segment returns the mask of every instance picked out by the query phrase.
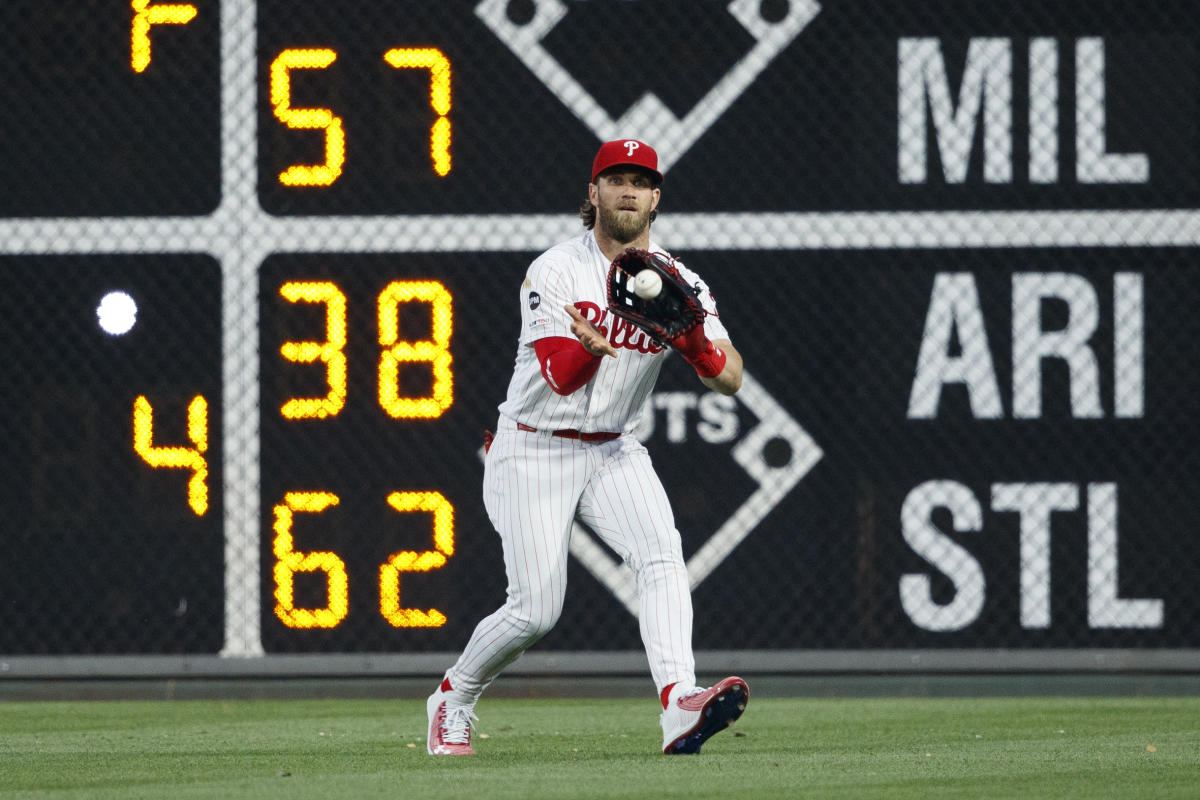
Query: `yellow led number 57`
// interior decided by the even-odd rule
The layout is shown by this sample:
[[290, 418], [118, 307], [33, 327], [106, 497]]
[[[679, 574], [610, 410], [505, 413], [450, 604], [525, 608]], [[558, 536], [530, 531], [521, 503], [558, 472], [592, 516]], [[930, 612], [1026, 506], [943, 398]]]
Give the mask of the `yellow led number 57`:
[[[438, 281], [393, 281], [377, 297], [378, 342], [380, 346], [377, 399], [381, 407], [393, 418], [436, 418], [453, 404], [453, 377], [450, 344], [453, 331], [452, 294]], [[297, 628], [330, 628], [339, 624], [347, 615], [349, 576], [344, 562], [335, 552], [295, 550], [292, 530], [295, 514], [320, 514], [337, 505], [341, 499], [331, 491], [289, 492], [274, 508], [273, 568], [277, 617], [287, 626]], [[323, 397], [289, 398], [280, 408], [283, 417], [294, 420], [331, 418], [341, 411], [347, 399], [347, 297], [335, 283], [327, 281], [295, 281], [282, 284], [280, 294], [287, 302], [320, 304], [325, 306], [325, 328], [323, 341], [287, 341], [281, 345], [280, 354], [296, 364], [323, 364], [328, 391]], [[422, 610], [402, 607], [400, 597], [401, 573], [440, 569], [454, 553], [454, 506], [438, 491], [395, 491], [386, 496], [390, 507], [400, 513], [425, 512], [433, 515], [433, 550], [395, 552], [378, 568], [379, 612], [394, 627], [440, 627], [446, 623], [446, 616], [436, 609]], [[400, 307], [407, 302], [430, 305], [431, 338], [415, 341], [401, 338]], [[294, 580], [297, 573], [325, 573], [326, 604], [319, 608], [298, 608], [294, 599]], [[404, 364], [429, 363], [433, 376], [431, 394], [419, 398], [400, 395], [400, 370]]]
[[[342, 119], [329, 108], [296, 108], [292, 106], [291, 73], [296, 70], [321, 70], [329, 68], [337, 59], [337, 52], [328, 48], [294, 48], [283, 50], [270, 65], [270, 101], [276, 118], [290, 129], [324, 131], [324, 163], [312, 165], [292, 165], [278, 175], [278, 179], [284, 186], [329, 186], [341, 176], [346, 155], [346, 135]], [[451, 63], [440, 49], [424, 47], [419, 48], [394, 48], [384, 53], [384, 59], [392, 68], [428, 70], [430, 75], [429, 100], [435, 119], [430, 129], [429, 142], [431, 166], [438, 177], [445, 177], [452, 169], [451, 148], [452, 126], [448, 116], [451, 108]]]

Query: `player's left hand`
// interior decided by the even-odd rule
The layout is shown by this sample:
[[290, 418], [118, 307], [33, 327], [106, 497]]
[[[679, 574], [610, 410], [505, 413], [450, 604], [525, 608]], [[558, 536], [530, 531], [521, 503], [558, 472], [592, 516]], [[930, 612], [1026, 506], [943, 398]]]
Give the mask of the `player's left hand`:
[[607, 355], [616, 358], [617, 354], [616, 350], [603, 334], [593, 325], [583, 317], [579, 310], [572, 305], [568, 304], [563, 307], [572, 318], [571, 330], [588, 352], [595, 356]]

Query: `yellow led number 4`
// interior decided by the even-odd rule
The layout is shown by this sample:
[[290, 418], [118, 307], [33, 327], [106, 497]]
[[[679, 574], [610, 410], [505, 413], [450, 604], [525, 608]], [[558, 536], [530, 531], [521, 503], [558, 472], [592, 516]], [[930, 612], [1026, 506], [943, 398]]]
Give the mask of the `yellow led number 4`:
[[187, 435], [191, 443], [191, 447], [180, 445], [175, 446], [157, 445], [154, 441], [154, 409], [148, 398], [142, 395], [135, 398], [133, 410], [133, 449], [151, 468], [180, 469], [189, 470], [191, 474], [187, 488], [188, 505], [197, 516], [202, 516], [208, 511], [207, 462], [205, 455], [208, 444], [208, 407], [206, 399], [201, 395], [195, 396], [189, 404], [187, 411]]
[[[341, 176], [346, 156], [346, 135], [342, 120], [329, 108], [293, 108], [291, 104], [291, 72], [297, 70], [324, 70], [337, 60], [337, 52], [328, 48], [293, 48], [282, 51], [273, 61], [270, 68], [270, 99], [275, 117], [289, 128], [300, 130], [323, 130], [325, 159], [320, 165], [291, 165], [277, 177], [283, 185], [296, 187], [329, 186]], [[436, 117], [430, 130], [429, 145], [432, 170], [440, 177], [445, 177], [453, 169], [450, 151], [452, 126], [448, 116], [451, 108], [451, 63], [437, 48], [394, 48], [385, 53], [384, 60], [395, 69], [422, 69], [430, 72], [430, 105]]]
[[[453, 376], [450, 346], [453, 330], [452, 294], [438, 281], [396, 281], [387, 285], [378, 297], [378, 340], [381, 350], [378, 366], [378, 402], [390, 416], [397, 419], [440, 417], [453, 403]], [[345, 405], [347, 390], [347, 360], [346, 356], [347, 302], [345, 295], [333, 282], [287, 282], [280, 287], [280, 295], [290, 302], [322, 303], [326, 306], [325, 341], [284, 342], [279, 351], [286, 360], [303, 364], [322, 363], [326, 371], [327, 395], [317, 398], [289, 398], [281, 408], [282, 415], [289, 419], [327, 418], [337, 415]], [[423, 303], [430, 305], [431, 339], [414, 341], [401, 338], [400, 309], [404, 303]], [[433, 375], [431, 395], [419, 397], [401, 396], [400, 373], [403, 366], [428, 362]]]
[[[274, 533], [273, 550], [276, 560], [274, 571], [276, 615], [286, 626], [294, 628], [331, 628], [337, 626], [349, 612], [349, 578], [345, 562], [334, 553], [325, 551], [305, 552], [295, 550], [292, 530], [295, 513], [319, 514], [340, 503], [336, 494], [319, 492], [288, 492], [283, 503], [274, 506]], [[392, 554], [379, 570], [379, 613], [394, 627], [440, 627], [446, 623], [447, 617], [436, 609], [423, 610], [401, 607], [401, 574], [407, 572], [426, 572], [441, 568], [454, 553], [454, 510], [449, 501], [437, 491], [395, 492], [388, 495], [387, 503], [399, 513], [418, 512], [432, 513], [434, 550], [420, 551], [402, 551]], [[294, 597], [294, 578], [297, 573], [325, 572], [327, 601], [321, 608], [297, 608]]]

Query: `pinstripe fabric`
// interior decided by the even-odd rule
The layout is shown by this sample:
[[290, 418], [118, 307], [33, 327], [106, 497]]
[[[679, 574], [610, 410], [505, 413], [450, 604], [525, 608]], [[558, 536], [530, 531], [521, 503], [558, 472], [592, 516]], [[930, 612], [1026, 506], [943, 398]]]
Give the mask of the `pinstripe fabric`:
[[504, 605], [479, 623], [458, 661], [447, 675], [463, 702], [473, 702], [500, 672], [553, 627], [559, 617], [565, 597], [569, 535], [576, 515], [631, 566], [638, 580], [640, 603], [640, 629], [657, 690], [673, 682], [694, 683], [691, 597], [678, 533], [665, 491], [643, 446], [630, 434], [609, 442], [589, 443], [517, 430], [513, 421], [502, 417], [485, 462], [484, 505], [501, 538], [509, 590]]
[[578, 518], [629, 564], [637, 579], [639, 598], [639, 626], [653, 678], [658, 689], [675, 682], [694, 684], [694, 661], [692, 653], [692, 608], [689, 583], [680, 540], [666, 493], [652, 466], [648, 452], [632, 435], [625, 435], [606, 447], [609, 451], [590, 482], [579, 504]]

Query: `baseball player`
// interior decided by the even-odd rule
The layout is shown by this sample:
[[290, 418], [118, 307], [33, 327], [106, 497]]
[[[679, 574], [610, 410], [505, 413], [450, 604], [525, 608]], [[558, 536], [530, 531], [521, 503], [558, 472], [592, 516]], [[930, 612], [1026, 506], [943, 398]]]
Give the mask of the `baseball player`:
[[744, 680], [730, 676], [708, 689], [695, 686], [690, 588], [679, 536], [664, 488], [633, 431], [669, 349], [682, 353], [708, 388], [730, 396], [740, 389], [743, 363], [720, 320], [712, 294], [694, 272], [675, 261], [688, 283], [699, 288], [704, 324], [664, 345], [608, 311], [606, 287], [610, 263], [629, 248], [662, 252], [649, 236], [663, 181], [654, 148], [632, 138], [604, 143], [596, 154], [581, 215], [586, 232], [551, 248], [533, 261], [520, 288], [522, 323], [514, 370], [486, 456], [483, 488], [486, 511], [500, 536], [508, 584], [506, 603], [479, 623], [465, 649], [427, 702], [429, 754], [471, 756], [473, 709], [483, 690], [510, 664], [555, 625], [565, 597], [569, 538], [576, 518], [591, 529], [632, 567], [638, 586], [640, 631], [662, 707], [663, 753], [696, 753], [707, 739], [740, 717], [749, 697]]

